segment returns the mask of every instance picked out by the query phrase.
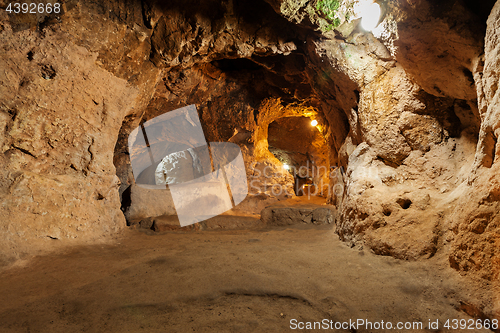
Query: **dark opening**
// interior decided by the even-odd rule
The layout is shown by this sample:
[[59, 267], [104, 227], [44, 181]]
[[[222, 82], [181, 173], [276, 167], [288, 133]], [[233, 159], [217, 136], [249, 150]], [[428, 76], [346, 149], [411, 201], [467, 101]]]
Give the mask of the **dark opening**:
[[402, 207], [400, 208], [407, 209], [411, 207], [412, 201], [406, 198], [400, 198], [395, 201]]
[[242, 58], [236, 59], [225, 59], [213, 61], [212, 65], [221, 70], [225, 72], [239, 71], [244, 70], [259, 70], [263, 68], [256, 63], [248, 59]]
[[383, 214], [386, 216], [390, 216], [392, 213], [392, 211], [388, 208], [384, 208], [383, 210]]
[[311, 124], [312, 119], [308, 117], [284, 117], [276, 120], [269, 125], [268, 134], [268, 140], [269, 150], [283, 165], [288, 167], [290, 173], [294, 178], [294, 189], [297, 196], [306, 195], [317, 195], [320, 191], [322, 185], [321, 181], [323, 176], [329, 172], [328, 155], [325, 141], [318, 129]]

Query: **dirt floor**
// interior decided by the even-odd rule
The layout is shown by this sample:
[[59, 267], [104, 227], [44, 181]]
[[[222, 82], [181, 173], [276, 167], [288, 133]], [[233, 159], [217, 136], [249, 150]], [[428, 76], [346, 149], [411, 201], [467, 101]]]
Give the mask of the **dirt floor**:
[[[460, 332], [442, 328], [447, 319], [470, 319], [459, 309], [461, 301], [472, 298], [474, 291], [464, 288], [464, 280], [452, 269], [438, 270], [444, 258], [437, 257], [421, 262], [407, 262], [374, 255], [361, 249], [350, 249], [339, 241], [331, 226], [281, 227], [257, 231], [204, 231], [155, 233], [129, 229], [116, 244], [73, 248], [70, 252], [43, 256], [32, 259], [23, 267], [16, 267], [0, 272], [0, 332], [298, 332], [299, 322], [332, 321], [329, 325], [361, 319], [374, 323], [423, 322], [422, 330], [392, 330], [392, 332]], [[352, 327], [331, 332], [384, 332], [389, 330]], [[426, 329], [430, 321], [439, 320], [439, 329]]]

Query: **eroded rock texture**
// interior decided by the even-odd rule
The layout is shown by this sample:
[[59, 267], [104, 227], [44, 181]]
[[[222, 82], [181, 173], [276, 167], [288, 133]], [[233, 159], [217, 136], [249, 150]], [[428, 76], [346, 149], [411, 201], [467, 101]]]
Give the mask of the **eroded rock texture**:
[[[94, 240], [114, 234], [131, 222], [176, 212], [167, 189], [160, 194], [138, 187], [130, 163], [127, 136], [143, 122], [183, 106], [195, 104], [208, 142], [231, 142], [239, 145], [243, 153], [249, 185], [249, 197], [236, 209], [243, 213], [260, 213], [265, 207], [295, 195], [293, 174], [283, 168], [283, 160], [298, 166], [310, 161], [326, 170], [312, 178], [329, 182], [324, 187], [328, 203], [336, 203], [335, 225], [340, 238], [351, 246], [365, 246], [378, 254], [409, 260], [425, 259], [444, 252], [450, 265], [463, 274], [494, 285], [500, 279], [499, 220], [500, 185], [497, 138], [500, 134], [498, 80], [500, 3], [471, 1], [391, 0], [383, 3], [383, 16], [378, 28], [371, 33], [361, 30], [358, 19], [331, 22], [314, 1], [271, 0], [254, 2], [242, 0], [167, 1], [140, 0], [83, 2], [73, 0], [64, 2], [61, 15], [12, 17], [2, 10], [0, 14], [0, 202], [0, 259], [6, 262], [52, 246], [53, 239]], [[280, 129], [294, 128], [293, 122], [306, 126], [310, 118], [318, 121], [317, 130], [309, 139], [296, 136], [279, 141]], [[489, 316], [500, 314], [498, 300], [480, 307]], [[292, 139], [312, 145], [311, 149], [297, 144], [297, 151], [290, 149]], [[330, 166], [342, 166], [334, 174], [329, 174]], [[154, 177], [155, 164], [151, 173], [142, 177]]]
[[[500, 151], [498, 140], [500, 134], [499, 101], [498, 83], [500, 78], [498, 72], [500, 50], [498, 41], [500, 37], [500, 4], [498, 1], [493, 9], [487, 22], [487, 29], [485, 43], [485, 53], [478, 61], [478, 66], [475, 76], [477, 81], [478, 101], [480, 106], [481, 126], [473, 170], [469, 177], [468, 187], [464, 189], [463, 194], [458, 200], [453, 212], [447, 220], [448, 226], [453, 232], [449, 236], [452, 246], [449, 258], [451, 266], [461, 272], [472, 274], [492, 282], [498, 281], [500, 277], [500, 184], [499, 173], [500, 163], [498, 159]], [[489, 311], [500, 312], [500, 295], [495, 293], [496, 303], [484, 305]]]
[[79, 4], [60, 17], [60, 21], [29, 22], [28, 27], [16, 26], [5, 11], [1, 11], [0, 42], [1, 62], [0, 87], [2, 132], [1, 136], [1, 215], [1, 258], [11, 259], [47, 246], [47, 242], [57, 239], [98, 239], [115, 233], [125, 225], [125, 220], [119, 208], [120, 204], [118, 192], [119, 181], [113, 163], [113, 151], [124, 117], [136, 109], [143, 109], [145, 101], [149, 100], [159, 72], [147, 59], [149, 52], [148, 42], [139, 27], [143, 26], [140, 7], [104, 7], [94, 4]]
[[[455, 191], [469, 176], [480, 124], [480, 114], [477, 107], [473, 72], [483, 50], [483, 26], [478, 16], [470, 13], [463, 3], [451, 1], [439, 4], [424, 1], [414, 2], [389, 2], [384, 20], [380, 26], [382, 30], [370, 35], [355, 29], [348, 34], [326, 33], [329, 38], [307, 40], [313, 86], [324, 99], [329, 94], [344, 97], [328, 103], [347, 117], [349, 133], [338, 153], [339, 162], [347, 168], [345, 189], [337, 229], [341, 238], [353, 245], [364, 243], [377, 253], [405, 259], [415, 259], [434, 255], [443, 245], [442, 236], [446, 227], [443, 219], [448, 216], [458, 195]], [[319, 80], [317, 73], [328, 73]]]

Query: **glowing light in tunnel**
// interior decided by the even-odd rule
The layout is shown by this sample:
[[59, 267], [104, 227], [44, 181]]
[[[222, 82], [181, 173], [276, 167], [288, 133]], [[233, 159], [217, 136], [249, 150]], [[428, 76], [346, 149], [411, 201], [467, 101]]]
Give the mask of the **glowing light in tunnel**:
[[355, 10], [357, 12], [357, 16], [361, 17], [361, 25], [363, 29], [367, 31], [371, 31], [376, 28], [379, 22], [381, 13], [381, 8], [379, 4], [375, 2], [368, 0], [363, 0], [358, 3]]
[[316, 120], [312, 120], [311, 123], [312, 126], [317, 126], [318, 125], [318, 121]]
[[284, 164], [283, 166], [285, 170], [290, 170], [290, 166], [288, 164]]

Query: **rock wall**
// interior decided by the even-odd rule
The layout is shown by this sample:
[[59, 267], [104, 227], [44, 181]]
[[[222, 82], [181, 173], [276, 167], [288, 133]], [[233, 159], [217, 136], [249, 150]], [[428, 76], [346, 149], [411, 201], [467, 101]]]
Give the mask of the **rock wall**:
[[[261, 101], [268, 97], [281, 98], [285, 88], [301, 88], [300, 82], [294, 86], [277, 73], [283, 58], [271, 60], [271, 56], [288, 55], [297, 48], [294, 40], [302, 33], [300, 29], [290, 29], [291, 24], [274, 13], [266, 3], [258, 9], [249, 3], [235, 3], [231, 1], [173, 2], [166, 6], [159, 1], [105, 1], [85, 2], [65, 1], [61, 15], [37, 16], [12, 16], [2, 10], [0, 21], [1, 59], [1, 130], [0, 141], [2, 149], [0, 195], [3, 218], [0, 227], [2, 243], [0, 250], [2, 260], [6, 262], [40, 250], [53, 248], [55, 240], [89, 241], [115, 234], [126, 225], [123, 213], [127, 204], [121, 195], [133, 182], [127, 154], [126, 137], [140, 122], [189, 102], [198, 103], [208, 141], [227, 141], [238, 131], [253, 126]], [[230, 76], [234, 64], [225, 60], [253, 56], [270, 69], [264, 83], [249, 93], [246, 87], [253, 74], [245, 82], [232, 79], [218, 81], [224, 70]], [[301, 57], [287, 61], [290, 82], [295, 82]], [[211, 96], [220, 87], [220, 95]], [[232, 108], [226, 108], [227, 103], [234, 103]], [[282, 182], [291, 183], [283, 175]], [[248, 60], [246, 65], [258, 66]], [[0, 2], [0, 7], [5, 8], [6, 2]]]
[[[447, 226], [452, 232], [448, 235], [452, 246], [449, 258], [450, 265], [461, 273], [484, 279], [495, 285], [499, 281], [500, 275], [500, 163], [498, 158], [500, 151], [500, 146], [497, 139], [500, 134], [499, 100], [500, 94], [498, 87], [500, 77], [498, 73], [500, 54], [500, 47], [498, 42], [500, 37], [500, 2], [497, 1], [488, 19], [484, 55], [479, 61], [478, 70], [474, 73], [476, 78], [481, 119], [481, 126], [473, 170], [469, 177], [468, 185], [463, 194], [457, 201], [454, 211], [447, 220]], [[500, 293], [497, 288], [492, 294], [493, 302], [482, 304], [484, 311], [500, 316]]]
[[[0, 260], [5, 263], [29, 253], [55, 246], [53, 242], [73, 239], [72, 243], [97, 239], [114, 234], [126, 225], [121, 211], [118, 191], [119, 182], [113, 163], [113, 151], [123, 119], [136, 108], [142, 108], [151, 95], [159, 70], [143, 60], [149, 48], [140, 25], [142, 21], [139, 8], [139, 20], [134, 23], [134, 8], [112, 7], [105, 11], [96, 4], [83, 4], [79, 3], [59, 17], [59, 22], [53, 17], [22, 24], [14, 20], [3, 9], [0, 14], [0, 125], [0, 170], [0, 207], [2, 218], [0, 224]], [[128, 13], [128, 24], [119, 18]], [[130, 73], [144, 73], [140, 78]], [[131, 50], [135, 59], [131, 60]]]
[[[343, 197], [337, 224], [338, 235], [351, 246], [366, 246], [376, 253], [408, 260], [432, 257], [439, 251], [449, 255], [449, 264], [462, 274], [485, 281], [498, 281], [498, 186], [496, 165], [498, 128], [497, 100], [498, 66], [498, 3], [488, 19], [485, 45], [485, 10], [469, 2], [445, 1], [438, 3], [427, 1], [390, 1], [386, 3], [384, 19], [372, 35], [345, 25], [326, 33], [317, 20], [317, 13], [306, 10], [308, 4], [293, 6], [290, 1], [270, 1], [275, 10], [291, 21], [300, 22], [323, 32], [324, 38], [308, 40], [309, 77], [312, 87], [330, 106], [338, 120], [342, 112], [348, 124], [345, 128], [347, 136], [338, 152], [338, 161], [347, 169]], [[478, 311], [499, 317], [497, 285], [486, 290], [488, 301], [478, 305]], [[339, 90], [345, 98], [340, 101], [327, 95]], [[327, 117], [332, 114], [327, 108], [322, 108]]]
[[[473, 64], [482, 52], [482, 32], [475, 28], [478, 18], [468, 14], [462, 17], [459, 13], [466, 10], [459, 2], [453, 2], [437, 5], [424, 1], [413, 3], [403, 1], [387, 3], [385, 20], [380, 24], [382, 30], [369, 34], [355, 29], [339, 37], [338, 32], [325, 32], [326, 38], [308, 40], [309, 59], [314, 70], [310, 77], [322, 95], [340, 90], [345, 99], [331, 103], [336, 110], [345, 114], [349, 124], [349, 133], [338, 153], [340, 162], [347, 170], [347, 178], [337, 230], [341, 238], [353, 246], [364, 244], [377, 253], [405, 259], [413, 259], [432, 256], [443, 244], [441, 237], [444, 226], [443, 218], [450, 212], [447, 204], [455, 199], [453, 191], [466, 180], [473, 160], [480, 120], [475, 98], [475, 87], [472, 78]], [[313, 73], [329, 73], [320, 78]]]

